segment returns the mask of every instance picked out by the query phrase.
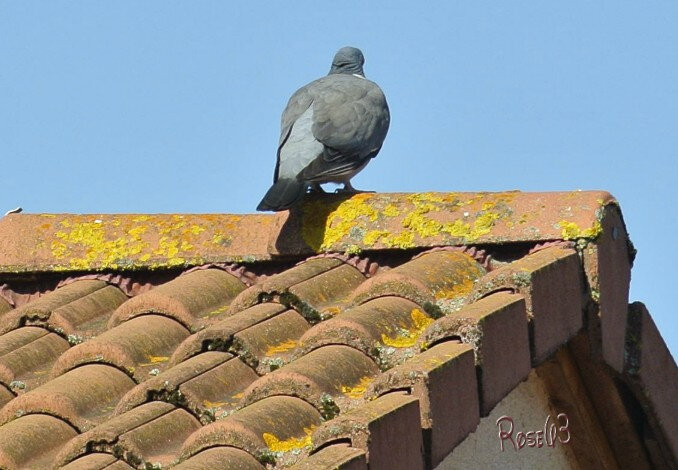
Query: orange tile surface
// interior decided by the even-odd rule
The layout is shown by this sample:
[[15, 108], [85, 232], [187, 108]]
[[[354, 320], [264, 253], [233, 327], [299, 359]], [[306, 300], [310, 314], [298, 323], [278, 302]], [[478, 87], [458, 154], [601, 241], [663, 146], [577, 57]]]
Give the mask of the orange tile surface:
[[[540, 361], [581, 329], [584, 305], [593, 299], [583, 285], [592, 281], [577, 252], [580, 248], [595, 250], [605, 206], [614, 203], [607, 193], [576, 192], [531, 195], [520, 193], [485, 194], [363, 195], [319, 205], [315, 200], [288, 216], [97, 216], [98, 223], [89, 216], [10, 216], [0, 221], [0, 238], [12, 249], [0, 255], [0, 393], [0, 466], [7, 469], [61, 467], [70, 469], [131, 468], [320, 468], [342, 465], [352, 468], [419, 468], [439, 462]], [[327, 212], [323, 235], [308, 226], [317, 216], [309, 208]], [[56, 276], [45, 288], [20, 273], [45, 273]], [[39, 223], [42, 245], [18, 240]], [[352, 246], [372, 250], [358, 255], [343, 253], [315, 256], [318, 252], [353, 250]], [[127, 276], [125, 282], [110, 276], [90, 277], [103, 269]], [[274, 245], [294, 224], [298, 224], [295, 237]], [[106, 257], [118, 244], [127, 251], [123, 258]], [[401, 449], [393, 454], [393, 439], [403, 439]], [[148, 286], [140, 290], [128, 289], [131, 284]]]

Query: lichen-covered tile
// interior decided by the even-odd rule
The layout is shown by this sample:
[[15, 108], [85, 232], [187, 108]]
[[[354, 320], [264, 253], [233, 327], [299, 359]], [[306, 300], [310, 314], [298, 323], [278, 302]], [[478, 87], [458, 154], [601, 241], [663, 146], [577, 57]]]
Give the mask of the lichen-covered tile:
[[402, 297], [387, 296], [373, 299], [346, 311], [329, 320], [316, 325], [301, 338], [302, 348], [306, 350], [329, 344], [344, 344], [360, 350], [374, 359], [384, 369], [391, 367], [416, 353], [414, 347], [420, 334], [434, 321], [419, 305]]
[[283, 296], [282, 300], [292, 306], [310, 319], [321, 319], [328, 318], [345, 308], [345, 302], [349, 295], [367, 279], [357, 268], [348, 264], [343, 264], [313, 278], [290, 287], [287, 296]]
[[299, 346], [299, 341], [302, 336], [310, 327], [307, 321], [296, 311], [289, 310], [236, 333], [233, 338], [232, 348], [242, 360], [258, 370], [259, 374], [263, 375], [273, 369], [278, 368], [286, 362], [291, 352]]
[[12, 310], [12, 305], [7, 301], [1, 297], [0, 298], [0, 319], [2, 319], [3, 315], [4, 314]]
[[15, 395], [10, 389], [5, 386], [1, 384], [0, 385], [0, 409], [11, 400], [15, 397]]
[[394, 392], [365, 403], [361, 406], [342, 414], [319, 427], [312, 435], [314, 450], [330, 444], [349, 441], [351, 446], [363, 450], [366, 454], [370, 470], [424, 470], [423, 441], [420, 419], [419, 403], [417, 399], [402, 392]]
[[212, 470], [216, 468], [223, 470], [265, 470], [265, 467], [250, 454], [242, 450], [233, 447], [219, 446], [204, 450], [177, 465], [173, 468], [177, 470]]
[[325, 447], [299, 462], [291, 467], [290, 470], [356, 470], [366, 470], [368, 469], [365, 451], [350, 446], [344, 443], [339, 443]]
[[458, 312], [438, 320], [427, 329], [422, 336], [419, 343], [423, 348], [446, 339], [458, 338], [472, 346], [475, 353], [475, 361], [481, 386], [481, 415], [486, 416], [497, 403], [526, 378], [531, 370], [525, 299], [522, 295], [498, 292], [466, 306]]
[[439, 250], [425, 253], [393, 269], [378, 274], [365, 282], [355, 290], [351, 300], [352, 304], [361, 304], [371, 299], [387, 295], [404, 297], [418, 304], [427, 310], [447, 313], [458, 309], [464, 302], [466, 297], [473, 287], [475, 281], [485, 274], [485, 269], [469, 255], [458, 251]]
[[36, 387], [48, 380], [48, 373], [51, 367], [58, 357], [69, 348], [68, 342], [58, 335], [40, 327], [22, 327], [0, 336], [0, 382], [18, 393], [23, 393]]
[[536, 252], [502, 267], [490, 272], [477, 282], [469, 300], [476, 300], [495, 292], [507, 289], [525, 296], [527, 313], [530, 323], [530, 336], [533, 365], [539, 364], [561, 345], [574, 335], [583, 326], [583, 312], [585, 293], [583, 270], [576, 250], [558, 247], [550, 247]]
[[21, 417], [10, 422], [0, 426], [0, 468], [11, 470], [18, 469], [41, 469], [50, 468], [59, 449], [66, 444], [69, 440], [77, 435], [77, 431], [61, 419], [45, 414], [33, 414]]
[[79, 342], [99, 334], [105, 330], [108, 321], [115, 310], [129, 298], [118, 288], [114, 286], [108, 285], [98, 290], [53, 310], [49, 320], [50, 326], [63, 332], [64, 336], [72, 337], [71, 342]]
[[262, 463], [284, 462], [290, 453], [295, 459], [299, 452], [307, 451], [312, 446], [311, 435], [314, 429], [321, 424], [321, 416], [315, 408], [303, 400], [292, 396], [273, 396], [256, 402], [239, 410], [232, 415], [203, 427], [189, 437], [183, 446], [182, 459], [187, 459], [210, 447], [229, 446], [244, 450], [254, 456]]
[[210, 318], [226, 310], [233, 299], [247, 286], [235, 276], [221, 269], [204, 269], [194, 271], [180, 276], [149, 291], [132, 298], [118, 308], [109, 321], [109, 328], [134, 317], [150, 313], [155, 313], [171, 317], [183, 324], [187, 328], [196, 330], [208, 323]]
[[171, 366], [202, 352], [213, 350], [225, 351], [230, 348], [234, 335], [243, 330], [275, 316], [287, 310], [283, 305], [276, 303], [265, 303], [254, 306], [230, 316], [211, 325], [205, 329], [192, 335], [179, 345], [169, 361]]
[[122, 414], [148, 401], [158, 400], [179, 405], [189, 410], [204, 423], [210, 422], [224, 413], [233, 409], [240, 400], [242, 393], [258, 376], [251, 368], [230, 354], [223, 352], [211, 351], [195, 356], [136, 386], [125, 395], [116, 408], [116, 414]]
[[[132, 470], [133, 468], [110, 454], [100, 453], [90, 453], [64, 466], [58, 467], [62, 470], [123, 470]], [[119, 467], [114, 467], [114, 465], [123, 465]]]
[[314, 350], [286, 365], [258, 379], [245, 392], [243, 403], [251, 403], [273, 395], [288, 395], [297, 396], [312, 404], [328, 419], [340, 411], [351, 407], [355, 401], [359, 401], [371, 380], [379, 373], [379, 369], [370, 358], [356, 349], [341, 345], [329, 345]]
[[366, 397], [373, 398], [395, 390], [408, 390], [411, 395], [420, 401], [421, 427], [428, 434], [426, 454], [430, 457], [430, 464], [434, 467], [479, 424], [479, 408], [478, 389], [472, 347], [451, 340], [436, 345], [398, 366], [382, 374], [370, 385]]
[[605, 361], [618, 372], [622, 373], [625, 357], [625, 349], [626, 319], [632, 268], [635, 252], [626, 229], [620, 208], [617, 204], [610, 204], [597, 211], [596, 237], [582, 250], [583, 262], [592, 298], [598, 304], [601, 333], [601, 349]]
[[639, 399], [646, 403], [659, 427], [667, 438], [667, 446], [678, 456], [678, 436], [676, 432], [678, 428], [678, 405], [676, 401], [676, 394], [678, 390], [678, 370], [675, 360], [667, 346], [645, 305], [640, 302], [635, 302], [629, 305], [628, 311], [625, 355], [624, 378]]
[[241, 293], [230, 306], [233, 313], [263, 302], [276, 301], [294, 308], [311, 321], [316, 321], [332, 314], [351, 292], [365, 280], [365, 276], [354, 266], [336, 258], [313, 258], [271, 277]]
[[126, 462], [139, 462], [150, 468], [166, 467], [178, 460], [181, 447], [187, 438], [194, 432], [200, 428], [200, 424], [198, 420], [185, 410], [178, 408], [160, 416], [153, 420], [143, 424], [120, 435], [116, 443], [110, 451], [115, 455], [121, 455]]
[[92, 364], [76, 368], [10, 401], [0, 412], [0, 423], [6, 423], [22, 415], [35, 413], [48, 414], [60, 417], [81, 431], [87, 430], [104, 421], [110, 416], [120, 398], [134, 386], [134, 381], [120, 370], [107, 365]]
[[166, 368], [170, 357], [179, 344], [189, 336], [188, 330], [177, 321], [167, 317], [158, 315], [143, 315], [124, 322], [93, 339], [73, 347], [62, 355], [53, 366], [52, 376], [57, 376], [79, 365], [89, 363], [105, 363], [114, 365], [130, 374], [139, 382], [157, 374]]
[[115, 416], [91, 429], [78, 435], [69, 441], [61, 450], [55, 458], [55, 462], [59, 468], [84, 456], [91, 452], [113, 453], [114, 447], [120, 436], [147, 423], [151, 422], [175, 410], [177, 408], [169, 403], [155, 401], [141, 405], [119, 416]]
[[59, 307], [63, 307], [75, 301], [107, 286], [104, 281], [96, 280], [80, 280], [63, 286], [3, 315], [3, 320], [0, 326], [0, 335], [25, 324], [36, 323], [47, 323], [52, 312]]

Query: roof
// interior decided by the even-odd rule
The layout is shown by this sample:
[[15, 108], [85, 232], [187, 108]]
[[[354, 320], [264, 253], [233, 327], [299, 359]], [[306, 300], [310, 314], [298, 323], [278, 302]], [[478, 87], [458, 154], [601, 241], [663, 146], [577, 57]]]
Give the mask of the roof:
[[[186, 469], [231, 468], [430, 468], [442, 460], [531, 370], [571, 350], [596, 407], [629, 426], [605, 427], [618, 462], [641, 448], [649, 461], [675, 464], [678, 453], [678, 411], [670, 393], [678, 388], [678, 370], [644, 306], [627, 302], [633, 252], [617, 203], [607, 192], [564, 193], [474, 193], [362, 194], [311, 199], [290, 213], [271, 215], [102, 215], [12, 214], [0, 220], [0, 441], [0, 468], [118, 469], [156, 467]], [[623, 428], [626, 445], [613, 445]], [[639, 430], [628, 424], [639, 420], [647, 426]]]

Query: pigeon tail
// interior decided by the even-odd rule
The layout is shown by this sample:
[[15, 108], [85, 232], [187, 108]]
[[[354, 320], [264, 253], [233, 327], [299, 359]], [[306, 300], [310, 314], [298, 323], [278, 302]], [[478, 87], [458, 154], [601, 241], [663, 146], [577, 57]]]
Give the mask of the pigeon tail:
[[294, 179], [281, 178], [273, 184], [257, 207], [257, 211], [280, 211], [288, 209], [304, 195], [308, 183]]

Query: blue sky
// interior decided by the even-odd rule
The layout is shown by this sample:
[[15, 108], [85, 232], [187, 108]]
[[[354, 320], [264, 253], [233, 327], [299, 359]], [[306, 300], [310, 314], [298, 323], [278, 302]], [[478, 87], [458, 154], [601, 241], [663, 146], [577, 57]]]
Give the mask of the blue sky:
[[109, 212], [252, 212], [271, 182], [282, 109], [293, 90], [327, 72], [333, 53], [344, 44], [360, 47], [366, 55], [365, 74], [380, 84], [388, 98], [393, 121], [381, 154], [354, 180], [356, 187], [385, 192], [605, 189], [620, 201], [629, 233], [639, 251], [633, 271], [631, 299], [646, 302], [675, 358], [678, 354], [678, 313], [672, 300], [674, 252], [678, 226], [676, 186], [678, 167], [678, 3], [613, 1], [523, 2], [387, 2], [247, 2], [195, 1], [197, 2], [0, 1], [0, 212], [21, 205], [28, 212], [104, 213]]

